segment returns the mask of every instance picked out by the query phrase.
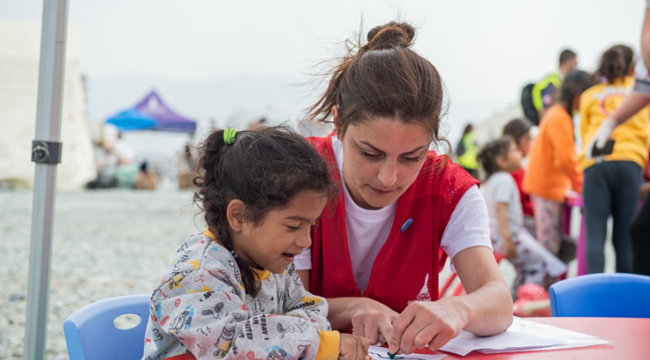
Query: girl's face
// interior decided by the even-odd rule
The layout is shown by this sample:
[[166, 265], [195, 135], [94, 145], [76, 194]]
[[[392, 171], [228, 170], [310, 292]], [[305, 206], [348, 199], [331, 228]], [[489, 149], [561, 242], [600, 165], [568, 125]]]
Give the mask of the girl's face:
[[497, 163], [502, 171], [510, 173], [517, 171], [521, 168], [521, 163], [522, 155], [519, 149], [514, 141], [512, 141], [505, 156], [497, 156]]
[[344, 183], [356, 204], [365, 209], [378, 209], [389, 205], [399, 198], [414, 182], [426, 159], [430, 142], [430, 133], [424, 126], [415, 124], [407, 124], [395, 119], [383, 118], [349, 125], [342, 140], [344, 160], [343, 169]]
[[311, 245], [310, 229], [322, 212], [327, 201], [327, 195], [321, 192], [309, 191], [303, 191], [295, 196], [283, 209], [272, 210], [267, 213], [261, 223], [256, 226], [249, 222], [243, 222], [240, 231], [235, 234], [233, 244], [235, 252], [247, 263], [252, 266], [257, 266], [275, 273], [282, 273], [290, 263], [294, 261], [295, 256]]

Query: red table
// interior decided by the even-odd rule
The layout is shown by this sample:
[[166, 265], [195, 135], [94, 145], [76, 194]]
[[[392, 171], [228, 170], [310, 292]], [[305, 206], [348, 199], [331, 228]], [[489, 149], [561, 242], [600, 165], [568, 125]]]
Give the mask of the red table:
[[[501, 354], [485, 354], [473, 352], [464, 357], [457, 355], [441, 352], [435, 352], [448, 355], [442, 360], [461, 359], [469, 360], [476, 359], [503, 360], [538, 359], [548, 360], [571, 359], [579, 360], [583, 359], [596, 360], [645, 360], [650, 359], [650, 319], [618, 318], [526, 318], [526, 319], [592, 335], [601, 337], [612, 341], [612, 344], [578, 348], [547, 351], [525, 352]], [[195, 360], [192, 355], [181, 355], [170, 359], [179, 360]]]

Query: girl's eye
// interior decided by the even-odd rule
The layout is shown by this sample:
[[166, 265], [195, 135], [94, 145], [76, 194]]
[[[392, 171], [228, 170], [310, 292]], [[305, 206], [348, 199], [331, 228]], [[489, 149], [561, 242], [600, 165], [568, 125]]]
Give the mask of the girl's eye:
[[292, 231], [296, 231], [300, 229], [300, 226], [297, 226], [295, 227], [287, 225], [288, 228]]

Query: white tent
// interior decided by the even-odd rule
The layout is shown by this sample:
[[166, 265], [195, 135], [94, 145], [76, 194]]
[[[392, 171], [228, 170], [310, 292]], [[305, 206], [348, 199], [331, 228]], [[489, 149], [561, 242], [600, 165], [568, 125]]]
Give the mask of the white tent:
[[[22, 187], [33, 188], [35, 164], [31, 160], [31, 145], [35, 132], [39, 71], [39, 61], [41, 30], [41, 23], [12, 22], [0, 21], [0, 181], [8, 181]], [[68, 30], [68, 45], [66, 51], [64, 93], [61, 119], [62, 162], [58, 167], [57, 184], [57, 191], [70, 191], [82, 189], [85, 184], [96, 177], [96, 169], [89, 125], [86, 117], [85, 90], [79, 68], [80, 49], [79, 30], [71, 25]]]

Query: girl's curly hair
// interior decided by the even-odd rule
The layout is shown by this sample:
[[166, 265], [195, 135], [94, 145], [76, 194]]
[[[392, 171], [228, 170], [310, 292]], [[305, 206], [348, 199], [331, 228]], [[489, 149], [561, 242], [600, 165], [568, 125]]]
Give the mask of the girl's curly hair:
[[[331, 196], [336, 190], [330, 178], [327, 164], [310, 144], [301, 136], [284, 127], [264, 127], [253, 130], [238, 132], [233, 144], [224, 144], [224, 130], [216, 130], [209, 135], [200, 148], [199, 174], [192, 182], [199, 188], [194, 195], [193, 199], [205, 215], [205, 221], [215, 236], [231, 252], [233, 248], [228, 220], [226, 215], [228, 204], [235, 199], [241, 200], [246, 206], [245, 221], [259, 225], [269, 211], [283, 208], [299, 193], [306, 190], [321, 192], [326, 196]], [[246, 293], [255, 297], [259, 290], [259, 278], [240, 257], [235, 257], [241, 273]]]

